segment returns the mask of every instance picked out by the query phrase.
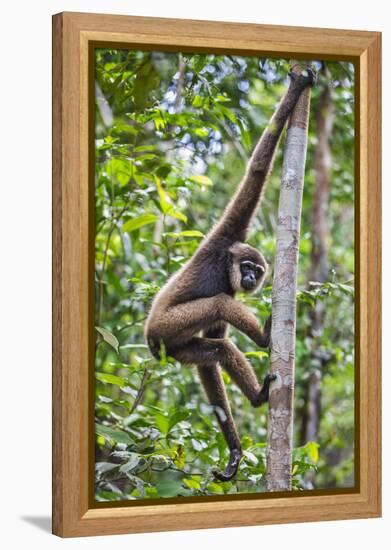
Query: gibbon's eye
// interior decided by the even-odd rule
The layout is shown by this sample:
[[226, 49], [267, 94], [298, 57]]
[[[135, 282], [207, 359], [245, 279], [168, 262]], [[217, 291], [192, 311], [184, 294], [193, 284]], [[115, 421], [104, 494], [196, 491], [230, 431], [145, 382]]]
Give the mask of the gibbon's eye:
[[258, 278], [263, 274], [265, 270], [263, 266], [261, 265], [256, 265], [255, 268], [255, 274], [257, 278]]
[[242, 273], [247, 273], [254, 270], [254, 264], [250, 261], [242, 261], [240, 265], [240, 269]]

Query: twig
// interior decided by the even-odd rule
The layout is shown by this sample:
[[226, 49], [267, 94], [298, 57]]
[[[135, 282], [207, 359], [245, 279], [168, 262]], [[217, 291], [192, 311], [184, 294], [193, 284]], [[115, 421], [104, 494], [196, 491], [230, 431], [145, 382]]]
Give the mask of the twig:
[[131, 415], [135, 410], [140, 403], [142, 399], [145, 390], [146, 384], [151, 374], [148, 370], [149, 369], [145, 368], [141, 382], [140, 388], [139, 389], [135, 400], [130, 410], [129, 415]]

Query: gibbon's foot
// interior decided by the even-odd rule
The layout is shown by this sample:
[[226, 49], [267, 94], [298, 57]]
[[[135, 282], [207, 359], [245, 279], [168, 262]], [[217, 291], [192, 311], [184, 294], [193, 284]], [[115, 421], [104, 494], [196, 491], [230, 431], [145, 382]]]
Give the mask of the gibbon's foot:
[[228, 464], [223, 472], [215, 470], [212, 471], [214, 478], [221, 481], [228, 481], [232, 479], [236, 475], [242, 454], [242, 452], [238, 449], [233, 449], [230, 454], [230, 456]]
[[255, 407], [261, 406], [263, 404], [269, 401], [269, 391], [270, 383], [275, 380], [276, 380], [277, 376], [276, 374], [267, 374], [265, 378], [263, 383], [262, 388], [259, 393], [257, 400], [254, 404]]
[[302, 69], [300, 74], [296, 73], [292, 70], [288, 73], [291, 79], [299, 83], [304, 88], [308, 86], [313, 87], [316, 81], [316, 75], [315, 71], [308, 67]]

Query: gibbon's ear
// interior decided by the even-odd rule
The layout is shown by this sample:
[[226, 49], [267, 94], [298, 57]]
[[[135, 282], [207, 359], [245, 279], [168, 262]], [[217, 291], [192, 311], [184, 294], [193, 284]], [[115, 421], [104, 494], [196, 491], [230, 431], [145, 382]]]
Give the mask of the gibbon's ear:
[[229, 278], [232, 289], [235, 293], [243, 290], [241, 286], [242, 276], [240, 268], [240, 256], [237, 251], [231, 250], [232, 246], [229, 250]]
[[232, 289], [234, 292], [238, 292], [243, 291], [243, 289], [241, 285], [242, 279], [239, 263], [235, 261], [231, 264], [229, 276]]

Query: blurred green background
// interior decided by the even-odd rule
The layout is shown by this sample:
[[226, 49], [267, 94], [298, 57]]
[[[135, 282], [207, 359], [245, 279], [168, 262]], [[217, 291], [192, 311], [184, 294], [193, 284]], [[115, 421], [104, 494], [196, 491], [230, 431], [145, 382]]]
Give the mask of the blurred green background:
[[[196, 369], [181, 366], [169, 358], [159, 362], [151, 357], [143, 338], [144, 322], [153, 296], [171, 275], [193, 254], [202, 237], [217, 220], [242, 177], [249, 156], [287, 86], [288, 60], [224, 55], [202, 55], [124, 50], [97, 49], [95, 57], [96, 139], [95, 159], [96, 207], [95, 313], [96, 319], [96, 500], [101, 501], [264, 492], [267, 406], [254, 410], [225, 373], [224, 377], [245, 453], [236, 479], [223, 483], [214, 481], [211, 470], [225, 465], [229, 454], [196, 374]], [[294, 490], [348, 487], [354, 486], [354, 68], [348, 62], [313, 62], [319, 80], [313, 89], [304, 192], [298, 287], [293, 476]], [[254, 222], [249, 243], [262, 251], [272, 268], [275, 248], [275, 229], [283, 150], [283, 137], [260, 210]], [[261, 380], [268, 369], [268, 352], [260, 351], [244, 336], [231, 328], [230, 336], [250, 360]], [[239, 296], [263, 322], [270, 313], [272, 272], [261, 296]]]

